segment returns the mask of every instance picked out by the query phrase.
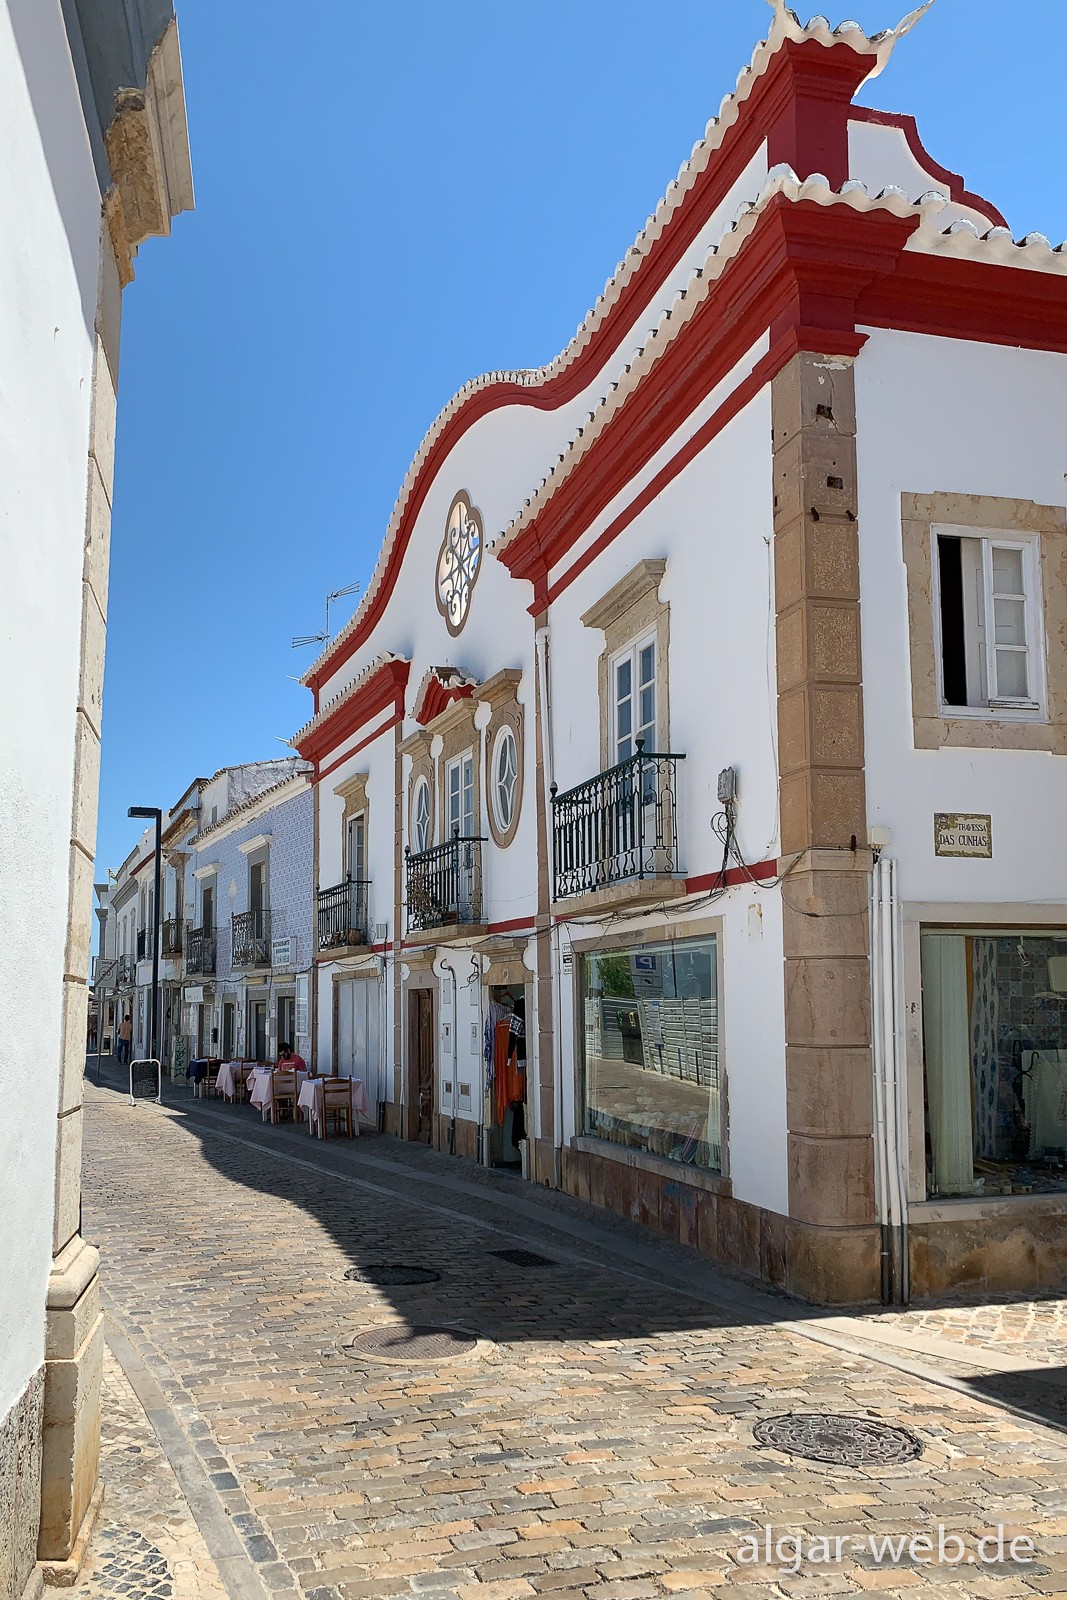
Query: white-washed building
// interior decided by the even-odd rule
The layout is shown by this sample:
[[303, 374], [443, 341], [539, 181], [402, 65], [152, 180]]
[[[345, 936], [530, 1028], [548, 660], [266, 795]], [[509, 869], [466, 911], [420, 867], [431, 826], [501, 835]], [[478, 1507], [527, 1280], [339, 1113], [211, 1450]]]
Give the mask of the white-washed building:
[[491, 373], [462, 389], [426, 434], [402, 486], [375, 573], [355, 617], [306, 674], [315, 712], [292, 742], [315, 766], [316, 880], [322, 932], [313, 1005], [316, 1061], [370, 1078], [386, 1128], [488, 1161], [508, 1162], [814, 1300], [839, 1301], [1062, 1283], [1067, 1272], [1067, 864], [1054, 841], [1067, 797], [1067, 531], [1061, 418], [1067, 386], [1067, 257], [1035, 233], [1016, 243], [997, 210], [925, 152], [912, 118], [852, 104], [913, 23], [870, 39], [854, 24], [801, 23], [779, 2], [770, 31], [566, 350], [543, 370]]
[[[308, 764], [296, 756], [225, 767], [209, 778], [197, 778], [163, 816], [160, 918], [160, 1058], [164, 1075], [184, 1082], [188, 1060], [201, 1055], [275, 1060], [280, 1042], [309, 1051], [309, 979], [313, 950], [313, 802]], [[134, 1058], [151, 1056], [152, 950], [154, 931], [154, 827], [148, 828], [113, 877], [106, 894], [97, 994], [102, 1006], [111, 993], [117, 1014], [132, 1017]]]
[[9, 931], [0, 950], [0, 1028], [5, 1098], [17, 1110], [0, 1129], [0, 1581], [1, 1600], [36, 1592], [46, 1569], [60, 1581], [73, 1581], [98, 1499], [99, 1407], [102, 1343], [96, 1252], [80, 1234], [81, 1138], [109, 546], [122, 293], [143, 240], [170, 232], [171, 218], [193, 202], [179, 46], [171, 0], [0, 0], [0, 373], [0, 514], [5, 604], [2, 727], [6, 780], [0, 805], [0, 897]]

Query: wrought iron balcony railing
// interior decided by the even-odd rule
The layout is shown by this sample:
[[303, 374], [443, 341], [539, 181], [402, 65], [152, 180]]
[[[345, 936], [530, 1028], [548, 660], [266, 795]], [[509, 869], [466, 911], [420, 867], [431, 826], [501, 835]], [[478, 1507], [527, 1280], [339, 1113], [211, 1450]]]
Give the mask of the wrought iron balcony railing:
[[407, 920], [409, 929], [421, 929], [449, 925], [480, 924], [482, 913], [481, 852], [482, 838], [460, 836], [458, 830], [448, 842], [416, 854], [406, 853]]
[[185, 965], [187, 974], [213, 974], [216, 969], [216, 940], [214, 927], [202, 927], [196, 929], [188, 928], [185, 934]]
[[562, 794], [552, 791], [554, 899], [592, 892], [630, 879], [671, 878], [679, 873], [676, 768], [682, 755], [645, 753], [639, 740], [636, 755]]
[[136, 957], [137, 961], [152, 959], [152, 935], [151, 930], [145, 928], [138, 930], [136, 937]]
[[232, 917], [232, 953], [231, 958], [233, 967], [271, 966], [271, 912], [267, 910], [253, 910], [243, 913], [235, 913]]
[[179, 919], [167, 919], [162, 923], [161, 934], [161, 954], [166, 958], [176, 957], [182, 953], [182, 943], [183, 925]]
[[359, 945], [367, 942], [369, 881], [348, 879], [340, 885], [317, 892], [317, 937], [319, 950]]

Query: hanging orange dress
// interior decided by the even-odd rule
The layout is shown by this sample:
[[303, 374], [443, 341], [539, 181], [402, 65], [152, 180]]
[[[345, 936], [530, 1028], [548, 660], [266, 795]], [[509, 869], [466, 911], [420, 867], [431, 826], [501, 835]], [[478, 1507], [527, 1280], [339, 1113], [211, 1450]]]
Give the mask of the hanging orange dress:
[[494, 1032], [494, 1083], [497, 1124], [502, 1127], [508, 1107], [515, 1101], [524, 1101], [526, 1088], [525, 1065], [518, 1062], [517, 1055], [509, 1050], [510, 1038], [510, 1016], [497, 1022]]

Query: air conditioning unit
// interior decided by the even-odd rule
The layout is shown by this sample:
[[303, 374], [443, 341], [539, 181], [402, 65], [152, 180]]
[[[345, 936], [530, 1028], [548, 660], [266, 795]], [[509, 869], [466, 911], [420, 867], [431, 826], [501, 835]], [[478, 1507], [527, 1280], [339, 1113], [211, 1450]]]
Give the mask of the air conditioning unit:
[[388, 942], [389, 934], [389, 927], [388, 923], [376, 923], [373, 927], [373, 932], [372, 943], [376, 944], [380, 944]]

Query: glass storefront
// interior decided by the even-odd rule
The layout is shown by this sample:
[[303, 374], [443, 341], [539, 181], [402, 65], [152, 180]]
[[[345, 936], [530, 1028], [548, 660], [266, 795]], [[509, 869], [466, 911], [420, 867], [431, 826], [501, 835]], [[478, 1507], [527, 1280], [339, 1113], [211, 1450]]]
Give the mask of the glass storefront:
[[932, 1197], [1067, 1192], [1067, 931], [923, 929], [921, 939], [924, 1035], [927, 1193]]
[[716, 940], [713, 936], [701, 940], [594, 952], [580, 957], [583, 1053], [583, 1108], [585, 1133], [677, 1162], [717, 1172], [722, 1170]]

